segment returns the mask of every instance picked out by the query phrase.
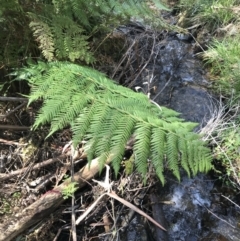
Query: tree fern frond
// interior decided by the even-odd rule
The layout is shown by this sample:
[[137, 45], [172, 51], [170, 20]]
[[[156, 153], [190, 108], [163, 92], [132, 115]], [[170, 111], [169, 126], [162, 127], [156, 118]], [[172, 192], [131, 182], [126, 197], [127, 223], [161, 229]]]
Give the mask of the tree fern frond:
[[108, 159], [110, 154], [108, 152], [105, 152], [101, 153], [101, 154], [98, 159], [98, 163], [100, 171], [101, 172], [105, 165], [106, 160]]
[[[102, 135], [101, 134], [102, 127], [107, 118], [107, 117], [110, 113], [111, 109], [107, 106], [102, 106], [99, 104], [97, 104], [96, 111], [93, 116], [91, 120], [90, 126], [87, 132], [86, 138], [90, 140], [89, 141], [88, 145], [89, 153], [88, 157], [92, 159], [100, 155], [105, 151], [98, 148], [98, 149], [95, 148], [100, 146], [98, 145], [102, 145], [106, 144], [103, 142], [106, 141]], [[100, 143], [97, 142], [101, 141], [100, 142]]]
[[[48, 136], [52, 135], [55, 132], [60, 129], [62, 129], [67, 126], [75, 119], [79, 116], [79, 112], [81, 111], [88, 105], [89, 101], [89, 100], [86, 95], [77, 95], [79, 96], [72, 95], [68, 95], [72, 97], [69, 97], [71, 98], [60, 100], [66, 102], [59, 112], [54, 115], [56, 116], [52, 119], [50, 132]], [[81, 98], [81, 101], [79, 101], [79, 98]]]
[[178, 142], [177, 144], [177, 142], [178, 138], [176, 134], [171, 132], [167, 134], [167, 151], [168, 163], [168, 167], [173, 173], [177, 178], [179, 180], [180, 180], [179, 163]]
[[111, 145], [111, 150], [112, 156], [111, 160], [113, 168], [116, 174], [118, 173], [123, 156], [125, 152], [125, 147], [133, 132], [135, 124], [135, 120], [132, 118], [128, 116], [123, 116], [118, 119], [118, 122], [116, 128], [113, 132], [113, 133], [112, 137], [110, 141]]
[[32, 30], [33, 30], [33, 36], [37, 37], [36, 38], [36, 40], [39, 44], [39, 48], [43, 51], [42, 52], [45, 58], [49, 61], [53, 60], [54, 56], [54, 40], [53, 35], [49, 26], [45, 23], [41, 21], [31, 21], [29, 25]]
[[92, 119], [95, 112], [95, 105], [92, 105], [88, 108], [84, 108], [77, 118], [72, 122], [73, 140], [74, 147], [76, 147], [78, 145], [80, 140], [83, 140], [86, 135], [88, 129], [89, 129], [91, 122]]
[[152, 126], [150, 125], [144, 125], [138, 124], [137, 126], [136, 124], [136, 129], [134, 133], [135, 141], [133, 151], [134, 149], [135, 157], [135, 164], [138, 171], [140, 173], [144, 176], [143, 177], [146, 175], [148, 167], [148, 159], [150, 155], [150, 150], [151, 134], [151, 130]]
[[106, 116], [106, 117], [98, 133], [96, 133], [97, 138], [100, 138], [96, 140], [96, 145], [95, 150], [96, 156], [102, 155], [100, 154], [103, 152], [108, 152], [110, 151], [111, 143], [109, 140], [111, 139], [114, 131], [116, 130], [118, 121], [120, 117], [119, 115], [116, 115], [110, 111]]
[[192, 137], [189, 142], [189, 138], [187, 141], [187, 148], [188, 146], [187, 151], [188, 161], [188, 165], [190, 169], [192, 174], [194, 175], [194, 161], [195, 163], [194, 156], [195, 147], [193, 141], [192, 139], [191, 141]]
[[212, 157], [209, 152], [208, 152], [206, 147], [202, 146], [199, 146], [199, 148], [198, 155], [199, 155], [198, 159], [199, 171], [202, 172], [207, 172], [211, 170], [212, 168], [213, 170], [213, 165], [211, 164], [212, 158]]
[[152, 129], [151, 142], [150, 141], [151, 147], [150, 149], [151, 153], [151, 160], [155, 169], [156, 173], [160, 180], [162, 184], [163, 186], [165, 182], [164, 173], [163, 175], [164, 169], [164, 155], [166, 154], [165, 151], [166, 136], [166, 132], [158, 128], [154, 128]]
[[34, 124], [33, 127], [35, 129], [39, 127], [41, 125], [43, 125], [50, 122], [51, 121], [55, 118], [57, 113], [59, 113], [64, 106], [65, 106], [67, 98], [56, 98], [45, 101], [46, 105], [43, 106], [39, 112], [39, 114], [38, 114]]
[[[187, 172], [189, 178], [191, 175], [191, 173], [189, 167], [188, 160], [187, 143], [187, 138], [185, 137], [186, 138], [179, 138], [178, 141], [178, 146], [181, 157], [181, 165], [186, 172]], [[182, 136], [183, 137], [185, 133], [178, 132], [178, 134]]]
[[124, 155], [126, 145], [130, 138], [134, 138], [135, 142], [133, 148], [135, 159], [135, 165], [137, 169], [144, 177], [148, 169], [148, 160], [151, 159], [156, 172], [162, 183], [164, 183], [164, 162], [167, 158], [168, 167], [178, 179], [180, 179], [179, 168], [179, 163], [187, 172], [190, 176], [190, 172], [195, 175], [199, 171], [208, 171], [211, 167], [210, 151], [200, 139], [200, 136], [190, 131], [194, 124], [185, 122], [181, 119], [177, 119], [177, 113], [166, 108], [160, 108], [150, 102], [146, 95], [136, 93], [129, 89], [115, 84], [100, 73], [94, 70], [85, 67], [63, 62], [52, 62], [41, 67], [29, 66], [29, 74], [27, 70], [25, 76], [29, 76], [29, 81], [33, 87], [30, 96], [30, 102], [40, 97], [44, 102], [34, 125], [35, 128], [42, 124], [49, 123], [51, 124], [50, 134], [70, 124], [73, 132], [73, 141], [75, 146], [84, 139], [86, 143], [84, 147], [87, 151], [89, 163], [94, 157], [100, 157], [101, 165], [104, 166], [104, 158], [110, 158], [116, 175], [118, 173], [121, 161]]

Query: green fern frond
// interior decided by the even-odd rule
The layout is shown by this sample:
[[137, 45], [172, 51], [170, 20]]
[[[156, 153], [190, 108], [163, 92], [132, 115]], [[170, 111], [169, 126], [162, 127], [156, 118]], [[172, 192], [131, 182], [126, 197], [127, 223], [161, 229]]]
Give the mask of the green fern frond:
[[166, 149], [165, 145], [166, 141], [166, 132], [165, 132], [159, 128], [155, 127], [156, 128], [152, 128], [151, 145], [151, 150], [150, 148], [151, 156], [151, 160], [156, 171], [156, 173], [162, 184], [164, 185], [165, 181], [164, 174], [163, 175], [164, 169], [164, 165], [165, 159], [164, 157], [166, 153]]
[[[93, 62], [94, 59], [92, 54], [89, 49], [89, 45], [88, 38], [83, 27], [75, 22], [71, 15], [57, 14], [53, 13], [51, 8], [45, 6], [43, 15], [47, 16], [41, 16], [37, 14], [33, 13], [28, 13], [28, 15], [32, 20], [29, 25], [33, 32], [33, 35], [44, 57], [49, 61], [56, 59], [63, 60], [68, 59], [72, 61], [79, 60], [85, 61], [87, 63]], [[49, 8], [52, 13], [51, 16], [48, 12]]]
[[119, 170], [121, 162], [123, 158], [125, 152], [125, 148], [126, 144], [131, 137], [134, 130], [135, 125], [136, 121], [132, 117], [123, 115], [119, 119], [118, 117], [118, 122], [116, 128], [113, 133], [112, 137], [110, 141], [111, 143], [111, 147], [112, 155], [111, 162], [116, 175], [117, 174]]
[[151, 130], [152, 126], [149, 124], [142, 125], [142, 123], [140, 123], [136, 125], [136, 129], [134, 133], [135, 139], [134, 148], [133, 148], [135, 155], [135, 164], [138, 172], [142, 174], [143, 177], [145, 177], [148, 169], [148, 159], [150, 155], [150, 148], [151, 134]]
[[[191, 174], [188, 163], [188, 156], [187, 147], [187, 143], [186, 138], [187, 140], [186, 136], [185, 138], [182, 138], [178, 139], [178, 145], [181, 157], [181, 165], [186, 172], [187, 172], [189, 178], [191, 175]], [[183, 135], [181, 136], [184, 137], [184, 135], [185, 133], [178, 132], [179, 135]]]
[[37, 42], [45, 58], [50, 61], [54, 59], [63, 60], [69, 60], [73, 62], [77, 60], [85, 61], [86, 63], [90, 63], [94, 61], [93, 55], [89, 49], [89, 38], [93, 33], [102, 29], [111, 29], [130, 20], [132, 18], [145, 20], [153, 25], [159, 26], [163, 22], [160, 17], [156, 18], [157, 14], [152, 9], [159, 10], [168, 9], [156, 0], [150, 2], [145, 0], [127, 0], [123, 1], [115, 0], [89, 0], [91, 1], [75, 0], [57, 1], [53, 0], [52, 3], [38, 3], [41, 13], [32, 11], [28, 14], [32, 21], [30, 25]]
[[42, 52], [44, 57], [49, 61], [52, 61], [54, 58], [54, 40], [53, 35], [49, 26], [45, 23], [41, 21], [33, 21], [31, 22], [30, 22], [29, 26], [32, 30], [33, 32], [33, 36], [36, 37], [36, 40], [39, 44], [39, 48], [40, 48]]
[[47, 64], [41, 63], [29, 67], [24, 70], [26, 76], [30, 76], [29, 82], [32, 86], [32, 91], [29, 97], [29, 103], [39, 98], [43, 100], [43, 105], [37, 117], [33, 128], [36, 128], [43, 124], [50, 123], [50, 135], [57, 131], [67, 126], [71, 126], [73, 133], [73, 142], [75, 146], [82, 141], [86, 142], [84, 149], [87, 151], [89, 164], [93, 158], [98, 157], [102, 168], [106, 160], [110, 158], [116, 175], [118, 173], [127, 143], [131, 137], [134, 139], [133, 149], [136, 168], [142, 175], [145, 179], [149, 166], [149, 160], [151, 161], [160, 180], [164, 184], [164, 171], [165, 167], [171, 170], [176, 177], [180, 180], [180, 165], [184, 168], [190, 177], [190, 173], [194, 175], [199, 171], [208, 171], [211, 167], [211, 158], [210, 151], [200, 139], [200, 136], [191, 132], [191, 128], [195, 127], [195, 124], [187, 122], [177, 118], [177, 112], [165, 108], [161, 108], [151, 103], [147, 96], [133, 91], [127, 88], [117, 85], [102, 74], [92, 69], [64, 62], [52, 62]]
[[167, 134], [167, 144], [166, 142], [167, 148], [168, 166], [168, 167], [173, 173], [177, 178], [179, 181], [180, 179], [180, 174], [178, 164], [179, 166], [179, 155], [177, 141], [178, 141], [178, 137], [175, 133], [171, 132]]

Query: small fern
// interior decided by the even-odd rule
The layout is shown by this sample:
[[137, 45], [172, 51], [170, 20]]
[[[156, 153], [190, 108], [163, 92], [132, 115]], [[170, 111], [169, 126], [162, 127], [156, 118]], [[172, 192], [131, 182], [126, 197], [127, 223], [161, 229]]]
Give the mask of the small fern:
[[73, 195], [78, 188], [77, 185], [78, 187], [78, 183], [76, 182], [72, 182], [70, 183], [69, 183], [67, 187], [65, 187], [62, 191], [63, 199], [68, 199], [69, 197], [73, 197]]
[[178, 113], [163, 107], [161, 109], [155, 105], [151, 103], [147, 96], [133, 91], [127, 88], [117, 85], [111, 80], [107, 78], [102, 74], [92, 69], [65, 62], [53, 62], [51, 63], [39, 63], [23, 70], [19, 76], [23, 78], [30, 76], [28, 80], [32, 88], [29, 98], [29, 104], [39, 98], [43, 99], [43, 105], [39, 112], [33, 127], [34, 129], [49, 122], [51, 126], [49, 136], [58, 130], [70, 125], [73, 132], [73, 142], [75, 146], [84, 139], [87, 143], [85, 147], [88, 157], [89, 163], [94, 157], [99, 157], [100, 166], [103, 167], [107, 158], [110, 158], [113, 167], [116, 174], [118, 173], [125, 151], [125, 147], [130, 138], [135, 138], [133, 149], [135, 166], [144, 178], [148, 170], [148, 159], [151, 159], [157, 175], [163, 184], [165, 183], [164, 172], [165, 167], [171, 170], [179, 181], [180, 175], [179, 167], [180, 165], [185, 169], [189, 176], [191, 174], [195, 175], [198, 171], [205, 172], [211, 168], [211, 156], [210, 151], [200, 139], [198, 135], [191, 132], [196, 125], [195, 123], [185, 122], [181, 119], [177, 118]]

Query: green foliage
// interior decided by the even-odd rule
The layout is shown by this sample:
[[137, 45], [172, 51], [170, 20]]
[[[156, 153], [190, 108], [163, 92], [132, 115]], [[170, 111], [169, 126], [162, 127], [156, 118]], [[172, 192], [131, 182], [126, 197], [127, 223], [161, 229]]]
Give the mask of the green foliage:
[[[160, 26], [163, 22], [159, 14], [159, 10], [166, 9], [158, 0], [91, 0], [87, 1], [83, 0], [34, 0], [30, 1], [26, 0], [19, 1], [13, 0], [0, 0], [0, 21], [1, 25], [0, 38], [0, 57], [1, 75], [6, 76], [14, 68], [21, 67], [29, 60], [44, 59], [48, 61], [61, 60], [66, 60], [83, 64], [89, 64], [94, 62], [95, 58], [96, 50], [99, 46], [99, 39], [103, 38], [118, 25], [126, 23], [131, 19], [145, 22], [155, 26]], [[14, 84], [10, 77], [3, 81], [0, 77], [0, 91], [6, 92]]]
[[159, 107], [151, 103], [147, 96], [133, 91], [127, 88], [117, 85], [100, 73], [92, 69], [65, 62], [51, 62], [50, 64], [42, 63], [30, 66], [22, 71], [19, 75], [20, 79], [28, 79], [29, 83], [33, 88], [29, 97], [29, 104], [38, 99], [43, 99], [43, 105], [39, 112], [33, 127], [34, 129], [49, 122], [51, 126], [49, 136], [58, 130], [70, 125], [73, 132], [73, 142], [75, 146], [80, 142], [84, 140], [86, 144], [84, 148], [87, 151], [89, 163], [94, 157], [99, 157], [100, 166], [103, 167], [106, 159], [110, 159], [115, 172], [117, 174], [125, 152], [126, 145], [130, 138], [134, 138], [134, 143], [133, 147], [134, 155], [134, 162], [138, 171], [145, 177], [148, 170], [148, 159], [151, 159], [157, 174], [163, 184], [165, 181], [163, 173], [165, 168], [170, 169], [179, 180], [180, 178], [179, 166], [181, 165], [189, 175], [191, 174], [195, 175], [198, 171], [205, 172], [211, 168], [211, 156], [210, 151], [200, 139], [198, 135], [191, 132], [196, 125], [195, 123], [185, 122], [177, 117], [178, 113], [163, 107]]
[[224, 25], [226, 25], [236, 20], [237, 19], [237, 15], [235, 9], [234, 11], [234, 7], [239, 5], [239, 1], [233, 0], [217, 0], [219, 1], [211, 0], [181, 0], [179, 3], [180, 8], [182, 12], [185, 12], [187, 18], [191, 21], [195, 23], [199, 23], [203, 26], [204, 25], [208, 27], [212, 32], [216, 30], [218, 28]]
[[226, 131], [225, 130], [221, 136], [221, 140], [216, 144], [218, 144], [214, 149], [214, 154], [215, 158], [221, 162], [221, 166], [225, 167], [224, 168], [224, 172], [226, 172], [227, 177], [233, 179], [236, 183], [240, 184], [240, 148], [239, 150], [240, 144], [240, 127], [235, 125], [231, 127], [229, 127]]
[[225, 37], [222, 41], [214, 40], [209, 48], [203, 55], [204, 59], [210, 66], [212, 74], [215, 76], [215, 79], [218, 78], [218, 80], [215, 84], [221, 91], [223, 93], [228, 95], [232, 95], [232, 90], [234, 90], [234, 98], [238, 99], [240, 96], [240, 60], [239, 56], [240, 48], [240, 34], [233, 37], [229, 36]]
[[36, 46], [33, 46], [33, 42], [31, 36], [31, 32], [28, 26], [29, 21], [28, 20], [25, 10], [27, 11], [27, 8], [24, 10], [19, 1], [11, 0], [6, 1], [4, 0], [0, 0], [0, 21], [1, 25], [0, 38], [0, 42], [1, 46], [0, 51], [0, 65], [2, 69], [6, 66], [10, 67], [20, 66], [22, 62], [22, 59], [26, 58], [27, 54], [32, 51], [32, 55], [36, 53]]
[[62, 191], [63, 197], [64, 199], [68, 199], [70, 196], [71, 198], [74, 193], [78, 188], [77, 185], [79, 184], [76, 182], [72, 182], [70, 183], [69, 183], [67, 187], [65, 187]]
[[0, 198], [0, 215], [9, 214], [13, 213], [14, 211], [14, 207], [18, 206], [18, 203], [21, 198], [21, 193], [19, 192], [14, 192], [11, 196], [11, 200], [9, 199], [9, 195], [8, 197], [4, 197], [4, 195], [1, 195]]
[[78, 59], [87, 63], [93, 62], [93, 54], [89, 51], [88, 40], [87, 42], [88, 37], [84, 34], [84, 30], [79, 25], [75, 24], [73, 20], [65, 16], [59, 16], [53, 15], [51, 20], [49, 24], [48, 24], [35, 16], [33, 21], [31, 21], [29, 25], [33, 32], [35, 39], [39, 44], [39, 47], [42, 52], [43, 56], [49, 61], [56, 59], [68, 59], [74, 62], [74, 61]]
[[134, 154], [132, 154], [130, 158], [128, 160], [124, 160], [125, 170], [126, 175], [129, 175], [133, 173], [134, 167]]
[[[121, 23], [128, 21], [133, 17], [141, 18], [153, 23], [161, 23], [161, 19], [156, 20], [154, 12], [149, 8], [146, 0], [127, 0], [123, 1], [115, 0], [92, 0], [88, 1], [80, 0], [69, 0], [65, 1], [53, 1], [49, 4], [45, 3], [41, 14], [37, 13], [28, 14], [31, 20], [30, 26], [42, 52], [45, 58], [50, 61], [54, 59], [61, 60], [72, 60], [70, 61], [80, 60], [90, 64], [94, 60], [93, 55], [89, 48], [89, 37], [99, 31], [109, 30], [112, 29]], [[155, 0], [150, 2], [161, 9], [165, 7]]]
[[74, 61], [78, 60], [83, 62], [90, 63], [94, 61], [94, 57], [89, 45], [93, 36], [97, 33], [106, 34], [105, 30], [109, 31], [120, 24], [123, 24], [133, 18], [146, 21], [152, 24], [158, 25], [163, 22], [160, 17], [156, 18], [156, 13], [150, 8], [154, 7], [156, 10], [167, 9], [159, 1], [155, 0], [148, 1], [146, 0], [91, 0], [87, 1], [83, 0], [51, 0], [44, 0], [40, 1], [36, 0], [30, 1], [0, 0], [0, 20], [1, 24], [0, 39], [2, 48], [0, 54], [0, 65], [19, 66], [24, 59], [40, 57], [39, 49], [44, 57], [47, 61], [58, 60], [67, 60]]

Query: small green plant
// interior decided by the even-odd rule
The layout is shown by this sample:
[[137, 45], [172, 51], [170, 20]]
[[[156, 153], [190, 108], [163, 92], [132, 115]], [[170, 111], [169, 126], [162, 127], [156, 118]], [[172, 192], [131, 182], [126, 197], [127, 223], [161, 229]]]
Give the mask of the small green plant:
[[0, 198], [0, 215], [7, 214], [8, 214], [12, 213], [11, 209], [11, 205], [9, 201], [8, 200], [4, 198]]
[[13, 210], [12, 210], [15, 205], [16, 207], [16, 204], [20, 198], [21, 197], [21, 193], [20, 192], [16, 192], [14, 193], [13, 193], [11, 201], [9, 201], [9, 198], [1, 197], [0, 198], [0, 215], [9, 214], [13, 213]]
[[217, 160], [220, 161], [221, 165], [223, 166], [228, 179], [234, 180], [236, 183], [240, 184], [240, 129], [239, 125], [236, 129], [236, 127], [231, 127], [222, 133], [221, 137], [221, 141], [214, 149], [214, 155]]
[[76, 182], [71, 182], [68, 186], [64, 188], [62, 192], [63, 196], [64, 199], [68, 199], [68, 198], [73, 196], [74, 192], [79, 188], [77, 187], [78, 183]]

